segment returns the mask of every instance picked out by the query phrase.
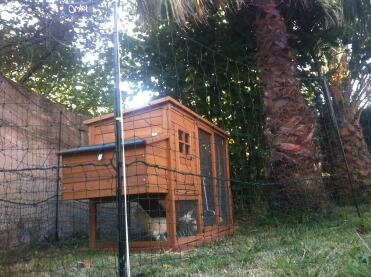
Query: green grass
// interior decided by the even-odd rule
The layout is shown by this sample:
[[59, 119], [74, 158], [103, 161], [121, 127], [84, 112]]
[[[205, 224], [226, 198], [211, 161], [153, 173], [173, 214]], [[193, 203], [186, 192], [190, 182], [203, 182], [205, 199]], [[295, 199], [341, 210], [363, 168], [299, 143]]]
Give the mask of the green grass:
[[[337, 213], [326, 219], [312, 220], [298, 224], [293, 220], [262, 217], [253, 219], [247, 214], [239, 223], [240, 228], [237, 234], [226, 239], [214, 242], [184, 253], [161, 252], [131, 255], [134, 276], [273, 276], [371, 276], [371, 213], [365, 213], [361, 219], [352, 214], [346, 208], [338, 209]], [[117, 267], [116, 253], [112, 252], [93, 250], [82, 251], [77, 248], [54, 246], [47, 249], [33, 250], [29, 259], [0, 268], [3, 276], [115, 276]], [[88, 268], [81, 268], [77, 267], [78, 262], [88, 262], [92, 265]]]

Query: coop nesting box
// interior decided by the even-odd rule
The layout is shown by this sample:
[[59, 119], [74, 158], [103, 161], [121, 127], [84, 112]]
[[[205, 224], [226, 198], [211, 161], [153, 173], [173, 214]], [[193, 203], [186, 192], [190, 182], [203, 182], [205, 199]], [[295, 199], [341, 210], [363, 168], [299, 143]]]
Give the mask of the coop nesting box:
[[[159, 248], [180, 249], [201, 244], [206, 241], [212, 240], [234, 231], [232, 212], [232, 203], [229, 178], [229, 165], [227, 141], [227, 133], [209, 122], [191, 110], [170, 97], [166, 97], [152, 102], [145, 106], [124, 111], [124, 143], [129, 217], [128, 218], [130, 245], [131, 249], [150, 249]], [[61, 152], [62, 160], [62, 200], [89, 200], [89, 241], [91, 247], [110, 247], [116, 245], [117, 229], [115, 154], [115, 130], [113, 113], [85, 121], [89, 134], [89, 145]]]

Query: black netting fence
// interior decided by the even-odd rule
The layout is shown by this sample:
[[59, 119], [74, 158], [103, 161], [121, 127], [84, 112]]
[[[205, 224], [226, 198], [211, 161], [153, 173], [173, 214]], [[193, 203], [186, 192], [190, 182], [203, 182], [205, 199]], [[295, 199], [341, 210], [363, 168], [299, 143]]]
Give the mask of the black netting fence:
[[[129, 100], [136, 90], [155, 96], [153, 101], [127, 110], [123, 114], [126, 183], [117, 178], [115, 114], [106, 114], [89, 119], [51, 101], [0, 75], [0, 276], [113, 276], [131, 272], [131, 276], [246, 276], [276, 275], [277, 271], [260, 271], [261, 261], [271, 265], [274, 251], [291, 255], [280, 247], [289, 241], [299, 240], [294, 228], [322, 225], [321, 232], [315, 233], [316, 238], [325, 237], [327, 243], [350, 218], [361, 220], [354, 235], [340, 251], [351, 251], [349, 260], [369, 268], [369, 247], [361, 235], [369, 233], [370, 187], [371, 183], [370, 156], [363, 134], [354, 106], [344, 98], [340, 102], [333, 81], [322, 78], [296, 78], [294, 72], [305, 74], [305, 70], [295, 64], [292, 54], [271, 55], [259, 69], [251, 52], [256, 51], [256, 44], [250, 45], [251, 30], [231, 32], [222, 19], [214, 18], [222, 31], [214, 34], [209, 27], [182, 29], [169, 22], [161, 22], [153, 18], [158, 24], [149, 30], [141, 21], [121, 39], [123, 77], [132, 86], [125, 100]], [[57, 19], [47, 22], [46, 54], [60, 47], [67, 51], [52, 63], [63, 64], [64, 60], [87, 57], [70, 49], [86, 39], [86, 48], [99, 53], [83, 66], [75, 68], [59, 81], [43, 86], [44, 94], [78, 111], [98, 114], [111, 109], [111, 69], [110, 28], [105, 17], [112, 12], [107, 3], [97, 1], [97, 21], [61, 16], [58, 9], [36, 1], [35, 10], [43, 8], [62, 22], [60, 27]], [[339, 257], [332, 244], [324, 255], [315, 244], [310, 250], [305, 241], [297, 252], [301, 262], [288, 262], [281, 257], [272, 267], [282, 268], [284, 264], [297, 264], [309, 267], [307, 276], [330, 275], [332, 271], [322, 264]], [[73, 83], [73, 89], [53, 94], [52, 90], [68, 79]], [[235, 53], [231, 51], [232, 44], [221, 37], [222, 32], [237, 38]], [[284, 36], [277, 45], [288, 53], [292, 53]], [[319, 252], [323, 260], [305, 260], [309, 253]], [[1, 55], [7, 58], [12, 44], [7, 43], [0, 50]], [[81, 41], [74, 41], [66, 35], [66, 30], [74, 30]], [[340, 213], [344, 217], [326, 226], [325, 221]], [[283, 226], [281, 232], [289, 237], [270, 233], [272, 227]], [[360, 257], [352, 254], [364, 247], [368, 252]], [[367, 276], [362, 270], [343, 275]], [[28, 48], [28, 43], [21, 41], [13, 46]], [[34, 87], [43, 79], [37, 76], [31, 81]], [[278, 65], [266, 66], [279, 55]], [[259, 42], [265, 47], [265, 36], [260, 34]], [[278, 240], [272, 245], [265, 243], [273, 237]], [[127, 203], [116, 193], [121, 190]], [[291, 270], [280, 275], [295, 275]], [[92, 33], [102, 35], [96, 41]], [[136, 16], [123, 12], [130, 19]], [[52, 80], [57, 73], [48, 74]], [[60, 70], [69, 71], [63, 65]], [[83, 78], [85, 86], [79, 84]]]
[[[296, 168], [279, 165], [281, 170], [295, 172], [294, 176], [276, 181], [269, 176], [250, 182], [236, 178], [231, 170], [229, 148], [239, 142], [237, 137], [231, 136], [171, 98], [159, 99], [144, 107], [124, 112], [128, 224], [130, 268], [133, 276], [150, 276], [154, 269], [161, 271], [161, 264], [175, 260], [192, 259], [192, 249], [218, 241], [221, 248], [217, 255], [228, 255], [228, 247], [223, 249], [222, 245], [232, 243], [228, 238], [237, 232], [239, 214], [258, 214], [267, 218], [274, 216], [285, 217], [296, 217], [299, 223], [305, 216], [315, 220], [332, 213], [340, 206], [349, 206], [353, 212], [362, 215], [365, 211], [365, 190], [350, 171], [340, 171], [338, 165], [345, 162], [347, 151], [339, 131], [328, 96], [324, 94], [326, 87], [320, 86], [322, 96], [317, 107], [317, 125], [313, 136], [318, 152], [318, 169], [321, 174], [302, 176], [301, 164], [295, 164]], [[23, 275], [57, 274], [71, 276], [77, 274], [110, 276], [118, 273], [117, 251], [119, 226], [116, 193], [116, 171], [113, 116], [100, 117], [84, 122], [82, 117], [64, 110], [39, 96], [27, 92], [3, 79], [1, 95], [1, 180], [0, 184], [1, 226], [1, 270], [6, 276], [14, 274]]]

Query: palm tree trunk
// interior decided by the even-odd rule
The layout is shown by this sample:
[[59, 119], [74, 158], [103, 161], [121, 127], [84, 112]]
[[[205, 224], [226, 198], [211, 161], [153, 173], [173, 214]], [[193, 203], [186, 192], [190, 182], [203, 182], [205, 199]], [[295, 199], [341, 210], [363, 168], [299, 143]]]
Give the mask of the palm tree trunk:
[[[352, 89], [346, 74], [346, 56], [344, 53], [334, 73], [329, 80], [330, 90], [337, 119], [340, 131], [340, 136], [342, 140], [344, 148], [345, 156], [357, 196], [366, 197], [371, 191], [371, 156], [364, 137], [360, 123], [360, 113], [357, 107], [354, 107], [351, 102], [351, 93], [344, 93], [347, 91]], [[338, 187], [339, 193], [345, 198], [351, 194], [351, 186], [347, 183], [339, 182]], [[347, 168], [344, 160], [333, 159], [333, 163], [335, 164], [339, 175], [347, 173]]]
[[278, 194], [279, 205], [285, 209], [295, 209], [308, 208], [312, 211], [323, 213], [327, 208], [327, 198], [321, 175], [316, 147], [313, 139], [315, 128], [315, 117], [313, 109], [306, 105], [303, 96], [299, 90], [299, 85], [296, 78], [297, 66], [288, 43], [288, 37], [284, 21], [278, 9], [263, 9], [256, 19], [255, 24], [258, 48], [257, 61], [263, 75], [264, 90], [265, 94], [264, 101], [266, 116], [267, 133], [271, 149], [267, 171], [269, 179], [284, 186]]
[[[363, 134], [362, 129], [359, 122], [359, 117], [355, 118], [349, 116], [346, 121], [341, 123], [340, 131], [340, 135], [342, 139], [344, 147], [345, 156], [348, 164], [351, 176], [355, 186], [355, 190], [358, 196], [365, 197], [371, 192], [371, 158]], [[341, 189], [348, 195], [350, 195], [350, 188], [351, 187], [347, 186]], [[346, 170], [343, 163], [342, 169]]]

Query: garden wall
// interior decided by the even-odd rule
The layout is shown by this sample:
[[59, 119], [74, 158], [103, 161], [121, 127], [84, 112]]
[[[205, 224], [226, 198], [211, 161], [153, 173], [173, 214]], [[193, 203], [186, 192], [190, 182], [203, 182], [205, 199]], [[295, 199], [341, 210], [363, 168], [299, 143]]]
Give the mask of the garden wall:
[[83, 202], [59, 202], [59, 212], [58, 221], [56, 221], [57, 189], [58, 156], [59, 148], [63, 149], [87, 144], [87, 131], [83, 124], [84, 117], [80, 115], [67, 110], [63, 107], [23, 87], [0, 75], [0, 234], [1, 248], [7, 248], [19, 245], [43, 241], [48, 242], [55, 238], [57, 224], [60, 238], [66, 237], [74, 233], [86, 234], [87, 228], [81, 222], [87, 222], [87, 205]]

